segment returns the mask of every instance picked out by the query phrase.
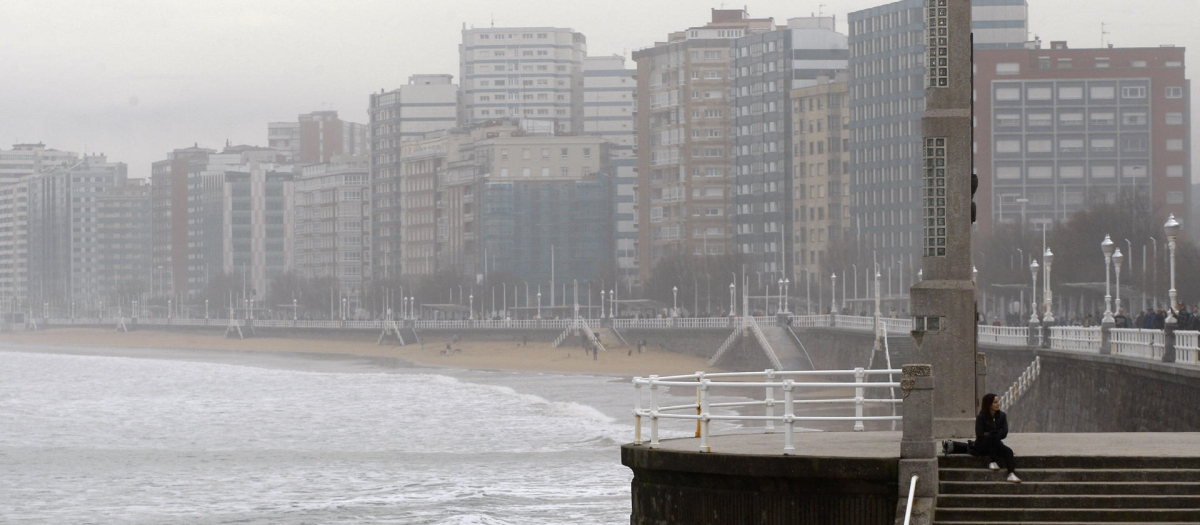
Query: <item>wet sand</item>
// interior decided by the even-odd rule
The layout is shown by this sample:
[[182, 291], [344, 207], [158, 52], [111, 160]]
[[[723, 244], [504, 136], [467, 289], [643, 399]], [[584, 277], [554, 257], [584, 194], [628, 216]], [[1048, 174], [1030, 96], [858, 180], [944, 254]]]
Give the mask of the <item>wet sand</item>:
[[685, 374], [701, 371], [722, 371], [708, 365], [706, 359], [651, 348], [640, 354], [620, 344], [606, 344], [607, 352], [601, 352], [598, 360], [594, 360], [579, 348], [554, 348], [547, 342], [530, 342], [524, 347], [511, 342], [490, 342], [460, 341], [452, 345], [462, 353], [440, 355], [451, 335], [422, 334], [423, 345], [375, 345], [375, 338], [364, 334], [305, 334], [299, 337], [253, 337], [242, 340], [226, 338], [218, 331], [182, 331], [140, 330], [126, 333], [94, 328], [56, 328], [33, 332], [0, 333], [0, 343], [122, 349], [176, 349], [202, 352], [208, 350], [223, 354], [230, 352], [251, 352], [342, 355], [400, 359], [415, 366], [593, 375], [622, 377]]

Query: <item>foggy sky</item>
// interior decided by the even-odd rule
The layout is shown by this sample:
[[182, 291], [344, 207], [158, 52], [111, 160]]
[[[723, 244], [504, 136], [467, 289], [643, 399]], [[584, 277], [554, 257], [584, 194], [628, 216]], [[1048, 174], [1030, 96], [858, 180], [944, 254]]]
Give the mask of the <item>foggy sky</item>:
[[[129, 163], [130, 176], [148, 177], [151, 162], [165, 158], [166, 151], [194, 144], [220, 149], [228, 139], [235, 144], [267, 145], [266, 122], [295, 120], [298, 114], [325, 109], [336, 109], [344, 120], [366, 123], [367, 94], [401, 86], [412, 73], [450, 73], [458, 83], [458, 48], [461, 27], [510, 26], [567, 26], [586, 35], [589, 55], [625, 54], [664, 39], [667, 33], [708, 22], [709, 9], [723, 4], [686, 0], [452, 0], [430, 1], [268, 0], [135, 1], [3, 0], [0, 13], [0, 149], [17, 142], [41, 142], [56, 149], [107, 153], [111, 160]], [[1030, 0], [1030, 32], [1044, 41], [1067, 40], [1073, 48], [1100, 46], [1100, 22], [1110, 22], [1110, 41], [1119, 47], [1153, 47], [1166, 43], [1190, 48], [1186, 66], [1192, 71], [1199, 51], [1195, 1], [1181, 0], [1068, 2], [1061, 0]], [[838, 16], [838, 31], [847, 32], [845, 19], [848, 12], [888, 3], [884, 0], [824, 0], [825, 6], [791, 0], [762, 0], [746, 4], [752, 17], [774, 17], [780, 25], [788, 18], [822, 12]]]

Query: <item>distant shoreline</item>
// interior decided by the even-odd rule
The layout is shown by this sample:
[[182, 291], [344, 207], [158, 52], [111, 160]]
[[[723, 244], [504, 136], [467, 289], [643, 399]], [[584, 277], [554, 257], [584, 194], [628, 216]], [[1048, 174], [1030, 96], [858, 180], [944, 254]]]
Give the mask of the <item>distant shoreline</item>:
[[[554, 348], [550, 343], [530, 341], [526, 347], [512, 342], [461, 341], [451, 344], [462, 351], [451, 355], [439, 355], [451, 336], [426, 336], [424, 345], [376, 346], [374, 337], [359, 335], [316, 336], [309, 334], [299, 337], [280, 336], [228, 339], [215, 332], [140, 330], [126, 333], [94, 328], [54, 328], [32, 332], [0, 333], [0, 347], [7, 343], [18, 345], [18, 351], [44, 351], [51, 353], [142, 358], [184, 359], [227, 363], [232, 360], [261, 365], [265, 357], [306, 357], [309, 362], [315, 359], [336, 361], [341, 357], [351, 367], [368, 363], [384, 369], [419, 368], [570, 374], [617, 377], [686, 374], [701, 370], [719, 370], [708, 366], [706, 359], [655, 349], [647, 349], [642, 355], [625, 347], [612, 345], [595, 360], [585, 356], [581, 348]], [[295, 368], [284, 363], [273, 363], [279, 366]], [[163, 355], [163, 350], [172, 351], [172, 355]]]

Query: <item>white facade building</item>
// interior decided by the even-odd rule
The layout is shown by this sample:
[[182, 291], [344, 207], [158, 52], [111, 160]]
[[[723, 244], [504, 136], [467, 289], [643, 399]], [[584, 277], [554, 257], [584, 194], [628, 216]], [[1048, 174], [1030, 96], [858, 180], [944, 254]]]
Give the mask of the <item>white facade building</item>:
[[586, 37], [568, 28], [526, 27], [522, 28], [497, 28], [463, 29], [460, 47], [460, 72], [461, 90], [459, 120], [464, 125], [505, 118], [535, 119], [552, 123], [556, 132], [579, 132], [583, 126], [583, 62], [586, 55]]

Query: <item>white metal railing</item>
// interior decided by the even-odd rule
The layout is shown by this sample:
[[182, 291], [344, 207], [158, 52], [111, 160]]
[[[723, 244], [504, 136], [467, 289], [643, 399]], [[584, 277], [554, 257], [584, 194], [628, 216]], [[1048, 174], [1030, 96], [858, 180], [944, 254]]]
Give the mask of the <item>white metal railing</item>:
[[979, 325], [977, 329], [979, 343], [990, 344], [1000, 346], [1005, 346], [1024, 347], [1028, 346], [1028, 327], [1011, 327]]
[[709, 366], [715, 366], [722, 356], [725, 353], [734, 346], [743, 333], [745, 322], [739, 324], [730, 334], [722, 344], [712, 358], [708, 362]]
[[672, 328], [675, 326], [672, 318], [646, 318], [644, 319], [614, 319], [613, 322], [614, 327], [632, 329], [661, 329]]
[[[701, 452], [712, 452], [709, 443], [711, 421], [765, 421], [764, 431], [775, 432], [775, 423], [783, 424], [784, 438], [783, 455], [796, 454], [793, 436], [795, 422], [814, 421], [853, 422], [855, 430], [863, 430], [865, 421], [899, 421], [903, 416], [867, 416], [862, 413], [865, 404], [900, 404], [903, 400], [865, 398], [866, 388], [893, 388], [901, 386], [899, 382], [866, 382], [869, 375], [900, 374], [902, 370], [865, 370], [860, 368], [853, 370], [821, 371], [784, 371], [766, 370], [762, 372], [710, 373], [698, 372], [690, 375], [637, 377], [633, 379], [635, 390], [635, 444], [642, 444], [642, 420], [649, 417], [651, 426], [649, 447], [659, 447], [659, 419], [693, 420], [698, 422]], [[764, 388], [765, 399], [714, 403], [710, 403], [710, 390], [716, 388]], [[855, 416], [796, 416], [795, 411], [796, 405], [821, 405], [855, 405]], [[659, 392], [662, 387], [696, 388], [696, 403], [659, 407]], [[808, 389], [813, 395], [833, 395], [828, 390], [854, 388], [854, 397], [815, 397], [795, 398], [795, 391]], [[764, 415], [747, 415], [735, 413], [714, 413], [713, 409], [732, 409], [757, 406], [764, 407]], [[783, 391], [783, 414], [776, 416], [774, 393], [777, 388]], [[650, 404], [648, 408], [642, 408], [642, 387], [650, 389]], [[797, 381], [802, 378], [834, 378], [834, 381]], [[853, 382], [837, 382], [838, 378], [854, 378]]]
[[571, 335], [572, 331], [570, 328], [566, 328], [553, 342], [552, 347], [556, 348], [560, 347], [565, 340]]
[[1051, 327], [1051, 347], [1056, 350], [1062, 350], [1091, 353], [1099, 353], [1102, 339], [1101, 328], [1097, 327]]
[[1035, 358], [1028, 368], [1022, 373], [1014, 384], [1000, 397], [1001, 410], [1006, 411], [1032, 386], [1040, 373], [1040, 356]]
[[888, 332], [897, 333], [907, 333], [912, 331], [913, 327], [912, 319], [908, 318], [881, 318], [881, 323], [884, 325]]
[[767, 356], [771, 364], [778, 369], [782, 369], [782, 365], [777, 356], [773, 348], [767, 340], [756, 319], [752, 317], [747, 317], [744, 322], [754, 335]]
[[607, 351], [601, 343], [596, 337], [590, 326], [585, 319], [578, 319], [577, 328], [583, 332], [585, 337], [593, 346], [593, 348], [597, 348], [601, 351]]
[[[1114, 329], [1110, 331], [1112, 354], [1147, 359], [1156, 359], [1161, 360], [1165, 346], [1165, 336], [1161, 330], [1143, 329]], [[1178, 332], [1176, 332], [1178, 341]]]
[[1176, 362], [1182, 364], [1196, 365], [1200, 363], [1200, 332], [1194, 331], [1175, 331], [1175, 340]]
[[910, 523], [913, 507], [913, 502], [915, 494], [916, 485], [920, 476], [915, 474], [911, 477], [907, 500], [906, 509], [904, 517], [903, 525], [909, 525]]

